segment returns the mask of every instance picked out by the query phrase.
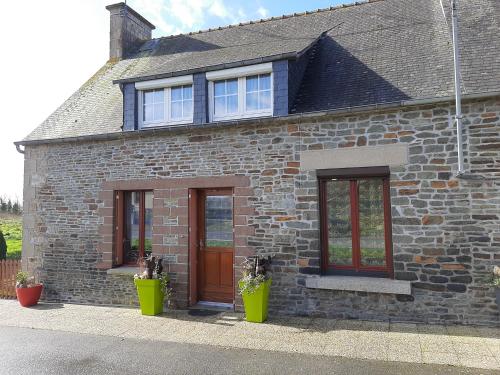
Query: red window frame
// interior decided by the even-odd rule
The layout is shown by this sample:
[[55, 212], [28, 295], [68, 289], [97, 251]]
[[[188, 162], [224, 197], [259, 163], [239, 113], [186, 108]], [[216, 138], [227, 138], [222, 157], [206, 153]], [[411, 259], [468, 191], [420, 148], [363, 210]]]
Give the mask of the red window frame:
[[[393, 278], [392, 243], [392, 228], [390, 198], [390, 173], [388, 167], [371, 167], [367, 168], [353, 168], [322, 170], [317, 172], [319, 188], [320, 230], [321, 254], [321, 269], [324, 274], [337, 274], [366, 276], [389, 277]], [[360, 239], [359, 204], [358, 181], [367, 179], [378, 179], [382, 180], [383, 191], [384, 229], [386, 262], [385, 266], [363, 266], [361, 262]], [[350, 181], [351, 222], [352, 234], [352, 250], [353, 254], [352, 265], [336, 265], [329, 262], [328, 219], [327, 190], [327, 182], [333, 179]]]
[[114, 247], [113, 266], [128, 265], [137, 264], [134, 262], [124, 262], [124, 245], [126, 238], [127, 229], [126, 212], [126, 195], [134, 192], [139, 193], [139, 259], [143, 258], [145, 254], [145, 216], [146, 207], [145, 193], [154, 191], [150, 190], [134, 190], [132, 191], [115, 191], [115, 203], [114, 218], [115, 224]]

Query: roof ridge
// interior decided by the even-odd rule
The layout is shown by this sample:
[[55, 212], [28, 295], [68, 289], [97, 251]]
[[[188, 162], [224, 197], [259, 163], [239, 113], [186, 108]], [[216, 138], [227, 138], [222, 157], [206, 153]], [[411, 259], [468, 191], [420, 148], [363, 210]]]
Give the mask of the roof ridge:
[[192, 35], [222, 30], [253, 24], [257, 24], [284, 19], [320, 13], [324, 12], [331, 11], [363, 5], [384, 1], [385, 0], [364, 0], [346, 4], [341, 4], [336, 6], [332, 6], [325, 8], [319, 8], [315, 10], [311, 11], [298, 12], [289, 14], [285, 14], [280, 16], [276, 16], [255, 20], [247, 21], [236, 24], [232, 24], [224, 26], [220, 26], [215, 28], [211, 28], [198, 30], [185, 33], [181, 33], [173, 35], [164, 36], [156, 38], [152, 38], [151, 40], [171, 39], [178, 37]]

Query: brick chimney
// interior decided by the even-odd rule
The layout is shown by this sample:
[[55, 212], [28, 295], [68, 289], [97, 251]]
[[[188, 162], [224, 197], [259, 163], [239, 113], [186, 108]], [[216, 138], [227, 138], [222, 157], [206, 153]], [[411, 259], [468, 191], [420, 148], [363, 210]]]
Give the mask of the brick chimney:
[[137, 49], [142, 42], [150, 40], [155, 26], [123, 2], [105, 6], [110, 13], [110, 60], [120, 60], [129, 56]]

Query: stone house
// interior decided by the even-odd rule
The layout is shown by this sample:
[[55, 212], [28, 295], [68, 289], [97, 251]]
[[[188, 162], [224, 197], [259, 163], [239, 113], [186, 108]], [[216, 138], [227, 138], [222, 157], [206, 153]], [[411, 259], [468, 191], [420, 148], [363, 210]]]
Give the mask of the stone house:
[[458, 174], [457, 132], [453, 119], [455, 112], [453, 48], [448, 0], [378, 0], [257, 21], [152, 40], [153, 25], [123, 2], [105, 7], [110, 11], [110, 60], [43, 123], [15, 146], [25, 155], [23, 261], [36, 271], [45, 285], [44, 300], [104, 304], [136, 304], [136, 292], [129, 276], [137, 271], [137, 259], [152, 252], [161, 256], [173, 279], [175, 305], [182, 309], [205, 301], [241, 310], [236, 287], [245, 258], [257, 254], [273, 255], [273, 280], [270, 303], [271, 313], [383, 320], [499, 324], [499, 313], [492, 290], [481, 281], [500, 260], [500, 12], [497, 0], [461, 0], [459, 11], [464, 173]]

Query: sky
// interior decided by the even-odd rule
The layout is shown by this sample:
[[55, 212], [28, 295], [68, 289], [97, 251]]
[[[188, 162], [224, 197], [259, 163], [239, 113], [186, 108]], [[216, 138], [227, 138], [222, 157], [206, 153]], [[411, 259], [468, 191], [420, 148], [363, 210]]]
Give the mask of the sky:
[[[24, 0], [4, 2], [2, 6], [2, 21], [0, 25], [0, 44], [2, 51], [0, 61], [1, 82], [0, 99], [2, 116], [0, 122], [0, 196], [21, 200], [23, 187], [23, 155], [17, 152], [13, 142], [23, 138], [42, 122], [107, 61], [109, 44], [109, 13], [104, 6], [117, 2], [112, 0]], [[127, 0], [128, 4], [156, 26], [153, 37], [159, 37], [297, 12], [338, 5], [352, 0], [289, 0], [285, 1], [269, 0]]]

